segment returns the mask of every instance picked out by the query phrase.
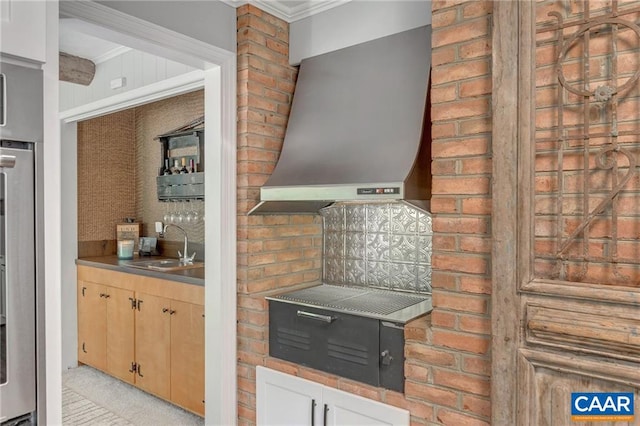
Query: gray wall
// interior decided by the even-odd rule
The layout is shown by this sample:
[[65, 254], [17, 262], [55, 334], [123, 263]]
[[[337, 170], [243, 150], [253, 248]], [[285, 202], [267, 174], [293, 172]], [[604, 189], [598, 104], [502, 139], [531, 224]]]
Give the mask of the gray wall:
[[232, 52], [236, 52], [236, 8], [216, 0], [202, 1], [116, 1], [109, 0], [96, 2], [103, 5], [144, 20]]

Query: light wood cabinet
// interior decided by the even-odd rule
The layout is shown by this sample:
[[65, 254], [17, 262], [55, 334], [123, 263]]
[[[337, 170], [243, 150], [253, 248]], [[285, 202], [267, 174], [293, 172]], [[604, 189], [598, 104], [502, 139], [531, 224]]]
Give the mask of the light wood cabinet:
[[133, 292], [86, 281], [79, 281], [78, 288], [78, 334], [79, 338], [78, 353], [79, 361], [92, 366], [130, 383], [133, 383], [133, 372], [132, 368], [134, 345], [134, 314], [131, 301], [133, 297]]
[[197, 414], [204, 415], [204, 305], [204, 287], [86, 266], [78, 266], [78, 309], [79, 361], [108, 373]]
[[204, 399], [205, 391], [204, 373], [205, 369], [204, 348], [204, 306], [172, 300], [171, 309], [171, 400], [185, 408], [198, 413], [204, 412]]

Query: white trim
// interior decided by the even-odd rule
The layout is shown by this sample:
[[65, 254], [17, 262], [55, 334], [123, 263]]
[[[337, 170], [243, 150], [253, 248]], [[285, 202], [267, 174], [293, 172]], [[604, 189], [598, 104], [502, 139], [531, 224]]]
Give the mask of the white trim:
[[[182, 34], [143, 20], [91, 1], [67, 1], [60, 4], [60, 16], [76, 18], [84, 22], [88, 34], [153, 54], [201, 69], [205, 69], [212, 64], [219, 65], [223, 63], [231, 52], [192, 38]], [[83, 25], [79, 24], [78, 29], [83, 32]]]
[[[236, 54], [125, 14], [93, 2], [79, 1], [75, 2], [60, 2], [60, 15], [79, 19], [100, 27], [104, 35], [112, 41], [127, 39], [126, 45], [180, 62], [197, 67], [204, 71], [205, 113], [207, 124], [204, 143], [213, 148], [205, 150], [206, 162], [212, 166], [218, 164], [220, 169], [210, 166], [206, 178], [208, 183], [205, 187], [205, 206], [207, 217], [205, 229], [206, 257], [207, 267], [205, 275], [205, 350], [206, 424], [220, 424], [231, 425], [237, 423], [236, 350], [236, 215]], [[47, 403], [59, 406], [61, 402], [59, 395], [48, 396]], [[59, 282], [50, 291], [60, 293]], [[53, 346], [54, 351], [59, 352], [59, 347]]]
[[117, 57], [126, 53], [132, 50], [134, 50], [129, 47], [123, 46], [119, 46], [106, 52], [94, 58], [93, 57], [93, 61], [96, 65]]
[[147, 103], [167, 98], [199, 89], [204, 87], [204, 71], [200, 70], [196, 70], [191, 72], [112, 96], [67, 110], [60, 113], [60, 119], [66, 122], [79, 121], [123, 110]]
[[236, 8], [249, 3], [289, 23], [297, 21], [325, 11], [342, 5], [353, 0], [309, 0], [293, 6], [289, 6], [282, 2], [271, 0], [220, 0], [231, 6]]

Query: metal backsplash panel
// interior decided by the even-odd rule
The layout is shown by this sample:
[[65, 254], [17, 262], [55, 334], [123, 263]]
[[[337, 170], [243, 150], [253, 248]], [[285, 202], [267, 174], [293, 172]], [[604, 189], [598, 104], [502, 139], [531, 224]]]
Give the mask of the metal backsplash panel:
[[338, 203], [320, 210], [324, 223], [324, 258], [323, 279], [325, 283], [362, 285], [363, 286], [423, 293], [431, 293], [432, 220], [430, 214], [403, 202], [366, 204]]

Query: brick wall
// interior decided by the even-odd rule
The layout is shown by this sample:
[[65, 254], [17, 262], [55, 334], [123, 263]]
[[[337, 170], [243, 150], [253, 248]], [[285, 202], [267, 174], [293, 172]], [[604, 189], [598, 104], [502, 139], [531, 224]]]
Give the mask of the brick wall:
[[433, 296], [434, 310], [431, 317], [431, 327], [427, 334], [430, 346], [412, 342], [408, 349], [424, 352], [420, 365], [428, 369], [426, 384], [411, 383], [411, 387], [432, 403], [433, 416], [425, 424], [470, 425], [488, 424], [490, 416], [490, 290], [491, 156], [491, 23], [492, 1], [434, 1], [432, 22], [433, 28], [432, 118], [433, 194], [432, 202], [433, 222]]
[[255, 424], [255, 365], [262, 365], [409, 410], [413, 425], [484, 425], [489, 423], [490, 329], [489, 307], [490, 277], [490, 139], [491, 125], [490, 26], [491, 2], [449, 1], [433, 3], [433, 161], [434, 254], [433, 261], [434, 313], [430, 316], [413, 321], [405, 327], [406, 381], [405, 394], [374, 387], [268, 357], [268, 318], [263, 291], [316, 280], [320, 278], [321, 226], [318, 216], [246, 216], [246, 212], [259, 200], [259, 186], [265, 182], [278, 159], [297, 71], [287, 63], [288, 29], [285, 23], [250, 5], [238, 8], [238, 360], [238, 406], [239, 424]]
[[247, 216], [247, 212], [259, 201], [259, 189], [270, 175], [276, 163], [281, 149], [298, 69], [289, 66], [288, 57], [289, 32], [287, 23], [266, 13], [250, 4], [237, 9], [238, 75], [238, 236], [237, 258], [238, 290], [238, 407], [239, 424], [255, 424], [255, 365], [265, 365], [268, 352], [268, 315], [264, 292], [320, 280], [322, 233], [320, 215], [287, 215]]

